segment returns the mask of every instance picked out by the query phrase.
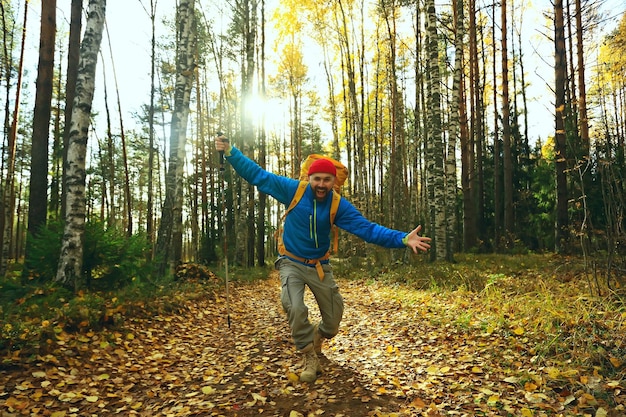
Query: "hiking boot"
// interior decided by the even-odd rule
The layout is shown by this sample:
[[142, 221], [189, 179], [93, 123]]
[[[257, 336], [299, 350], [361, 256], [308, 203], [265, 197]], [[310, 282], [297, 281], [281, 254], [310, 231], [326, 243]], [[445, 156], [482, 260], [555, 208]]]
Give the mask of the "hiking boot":
[[314, 326], [314, 334], [313, 343], [314, 349], [317, 355], [320, 355], [322, 352], [322, 348], [323, 338], [319, 330], [319, 323], [315, 325]]
[[310, 383], [315, 381], [318, 373], [321, 373], [321, 367], [316, 352], [315, 352], [313, 344], [310, 344], [300, 351], [304, 354], [304, 369], [299, 377], [301, 381]]

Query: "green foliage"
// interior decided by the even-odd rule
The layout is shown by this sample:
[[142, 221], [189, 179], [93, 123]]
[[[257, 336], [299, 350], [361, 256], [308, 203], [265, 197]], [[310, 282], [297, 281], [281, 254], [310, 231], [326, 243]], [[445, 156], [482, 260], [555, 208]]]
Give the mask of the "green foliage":
[[57, 268], [61, 246], [63, 229], [63, 223], [57, 221], [50, 222], [44, 227], [39, 230], [37, 236], [32, 238], [30, 242], [30, 256], [33, 261], [32, 266], [29, 271], [30, 275], [30, 279], [34, 279], [40, 281], [50, 281], [56, 276]]
[[[120, 288], [137, 280], [149, 280], [154, 271], [152, 264], [147, 261], [148, 242], [144, 234], [136, 234], [129, 237], [116, 228], [106, 228], [102, 222], [89, 220], [86, 224], [84, 240], [83, 272], [85, 281], [79, 284], [80, 288], [108, 289]], [[39, 281], [51, 281], [56, 275], [58, 262], [61, 246], [63, 227], [60, 222], [52, 222], [33, 239], [32, 248], [32, 257], [37, 260], [31, 270], [31, 277]]]
[[0, 352], [4, 351], [29, 350], [38, 349], [40, 341], [45, 329], [42, 323], [46, 320], [57, 316], [60, 309], [73, 295], [71, 291], [65, 288], [58, 287], [51, 283], [44, 284], [34, 281], [22, 283], [19, 277], [7, 277], [0, 281], [0, 344]]
[[[538, 143], [538, 149], [535, 153], [536, 163], [532, 173], [532, 178], [530, 192], [532, 196], [531, 203], [527, 208], [526, 216], [522, 220], [526, 226], [524, 235], [535, 244], [529, 245], [529, 248], [536, 250], [553, 250], [555, 243], [554, 239], [555, 207], [556, 196], [555, 183], [555, 168], [553, 154], [553, 147], [542, 146]], [[548, 141], [551, 145], [554, 142]]]
[[97, 288], [105, 289], [112, 288], [120, 288], [132, 283], [138, 279], [145, 281], [153, 275], [154, 269], [151, 262], [147, 261], [149, 246], [146, 236], [142, 234], [135, 234], [129, 237], [117, 229], [105, 229], [97, 223], [88, 225], [86, 236], [84, 258], [84, 270], [92, 280], [87, 284]]
[[65, 329], [72, 330], [77, 330], [83, 328], [97, 329], [110, 320], [107, 316], [107, 309], [110, 305], [104, 294], [98, 293], [84, 293], [71, 299], [66, 303], [61, 306], [58, 310], [58, 320], [64, 323]]
[[219, 258], [216, 249], [219, 243], [210, 233], [206, 233], [202, 235], [201, 240], [200, 250], [198, 256], [199, 257], [198, 262], [208, 265], [214, 264]]

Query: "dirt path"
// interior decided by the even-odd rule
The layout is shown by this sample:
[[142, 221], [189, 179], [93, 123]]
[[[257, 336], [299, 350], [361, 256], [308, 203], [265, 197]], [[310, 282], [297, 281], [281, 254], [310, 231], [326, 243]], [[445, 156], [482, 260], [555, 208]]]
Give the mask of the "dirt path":
[[[522, 337], [477, 331], [464, 331], [439, 314], [446, 309], [431, 293], [417, 293], [398, 299], [398, 290], [363, 283], [339, 281], [346, 306], [342, 329], [336, 338], [326, 343], [322, 360], [324, 374], [313, 384], [298, 382], [299, 358], [290, 340], [288, 328], [280, 305], [278, 279], [274, 276], [266, 281], [231, 286], [231, 328], [227, 324], [224, 294], [220, 292], [187, 305], [182, 313], [134, 320], [121, 332], [90, 333], [74, 337], [59, 335], [59, 345], [48, 355], [23, 368], [9, 370], [0, 375], [0, 417], [23, 415], [49, 415], [54, 417], [104, 415], [179, 416], [422, 416], [457, 415], [576, 416], [594, 407], [584, 403], [584, 394], [571, 392], [565, 376], [554, 374], [559, 371], [533, 365], [532, 345]], [[317, 309], [311, 308], [312, 321], [318, 318]], [[618, 410], [603, 415], [621, 415]], [[309, 306], [315, 305], [308, 293]]]

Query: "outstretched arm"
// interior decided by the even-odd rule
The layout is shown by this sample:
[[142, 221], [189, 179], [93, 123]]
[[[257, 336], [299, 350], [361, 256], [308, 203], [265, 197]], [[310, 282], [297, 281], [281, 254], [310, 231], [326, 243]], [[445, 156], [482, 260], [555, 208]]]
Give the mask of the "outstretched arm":
[[217, 151], [222, 152], [236, 172], [248, 182], [257, 187], [259, 191], [263, 192], [272, 196], [282, 203], [286, 204], [291, 201], [300, 181], [273, 174], [260, 167], [257, 163], [242, 154], [240, 150], [230, 144], [224, 135], [220, 135], [215, 138], [215, 147]]
[[426, 251], [430, 248], [430, 244], [431, 238], [418, 235], [421, 230], [423, 226], [419, 225], [406, 236], [403, 240], [406, 246], [412, 249], [414, 253], [418, 253], [420, 251]]
[[431, 238], [418, 235], [423, 228], [420, 226], [408, 233], [404, 231], [388, 228], [366, 219], [348, 200], [342, 197], [335, 221], [335, 224], [342, 229], [359, 237], [367, 242], [388, 248], [400, 248], [409, 247], [415, 253], [429, 250]]

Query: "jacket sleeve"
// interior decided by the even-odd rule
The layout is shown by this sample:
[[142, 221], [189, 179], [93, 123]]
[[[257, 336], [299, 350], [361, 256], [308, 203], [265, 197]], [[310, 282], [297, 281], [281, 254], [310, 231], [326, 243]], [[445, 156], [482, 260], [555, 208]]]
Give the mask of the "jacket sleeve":
[[342, 197], [335, 219], [335, 224], [342, 229], [357, 236], [367, 242], [372, 243], [387, 248], [402, 248], [406, 247], [403, 241], [407, 233], [382, 226], [369, 220], [348, 201]]
[[258, 188], [258, 190], [275, 198], [283, 204], [289, 204], [295, 194], [299, 181], [297, 180], [277, 175], [267, 171], [262, 168], [255, 162], [246, 156], [238, 149], [231, 145], [229, 154], [226, 158], [236, 172], [248, 182]]

